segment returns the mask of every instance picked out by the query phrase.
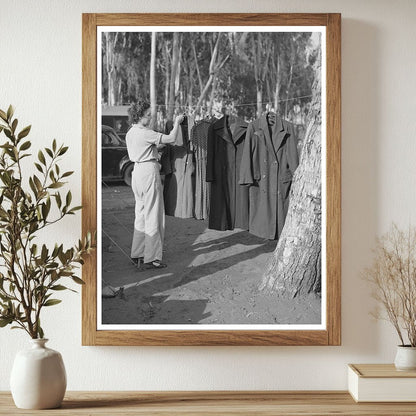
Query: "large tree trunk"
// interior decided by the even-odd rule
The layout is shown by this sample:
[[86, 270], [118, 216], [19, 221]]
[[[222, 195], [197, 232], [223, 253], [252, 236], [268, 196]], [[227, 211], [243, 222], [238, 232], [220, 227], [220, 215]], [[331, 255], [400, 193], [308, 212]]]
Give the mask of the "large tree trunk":
[[309, 122], [304, 141], [299, 165], [294, 175], [290, 198], [289, 208], [285, 224], [276, 248], [268, 264], [259, 290], [275, 291], [282, 295], [289, 295], [294, 297], [299, 294], [312, 293], [319, 293], [321, 289], [321, 131], [320, 66], [316, 71], [317, 76], [313, 88], [314, 97], [309, 115]]
[[156, 32], [152, 32], [151, 45], [151, 51], [150, 74], [150, 93], [151, 115], [151, 122], [150, 126], [153, 130], [156, 126], [156, 116], [157, 118], [156, 109], [156, 82], [155, 77], [156, 77], [155, 73], [156, 61]]
[[179, 39], [179, 33], [174, 31], [173, 36], [172, 56], [171, 73], [169, 89], [169, 96], [167, 114], [167, 120], [173, 120], [174, 111], [175, 105], [175, 83], [177, 76], [177, 72], [179, 64], [179, 54], [180, 50]]

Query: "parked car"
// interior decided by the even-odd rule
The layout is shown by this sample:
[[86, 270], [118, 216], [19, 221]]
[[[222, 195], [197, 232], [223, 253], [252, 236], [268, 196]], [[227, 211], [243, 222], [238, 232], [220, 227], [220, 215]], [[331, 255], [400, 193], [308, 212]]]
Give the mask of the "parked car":
[[102, 139], [101, 143], [102, 151], [102, 181], [106, 182], [108, 181], [123, 180], [127, 185], [131, 186], [131, 177], [134, 165], [130, 160], [127, 153], [127, 149], [125, 141], [120, 138], [112, 127], [104, 125], [102, 125]]
[[114, 106], [102, 105], [102, 124], [112, 127], [123, 141], [130, 125], [129, 122], [128, 111], [129, 105], [120, 105]]

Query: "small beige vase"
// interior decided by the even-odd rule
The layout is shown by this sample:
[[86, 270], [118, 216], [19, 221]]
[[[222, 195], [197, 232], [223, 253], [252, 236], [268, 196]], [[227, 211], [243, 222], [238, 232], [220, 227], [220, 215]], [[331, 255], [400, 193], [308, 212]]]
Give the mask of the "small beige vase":
[[11, 392], [16, 406], [23, 409], [45, 409], [56, 408], [61, 405], [66, 389], [66, 374], [64, 364], [60, 353], [46, 347], [47, 339], [31, 339], [31, 348], [17, 353], [15, 359], [12, 369], [10, 381]]
[[406, 346], [398, 346], [396, 356], [394, 362], [396, 369], [400, 371], [416, 371], [416, 347]]

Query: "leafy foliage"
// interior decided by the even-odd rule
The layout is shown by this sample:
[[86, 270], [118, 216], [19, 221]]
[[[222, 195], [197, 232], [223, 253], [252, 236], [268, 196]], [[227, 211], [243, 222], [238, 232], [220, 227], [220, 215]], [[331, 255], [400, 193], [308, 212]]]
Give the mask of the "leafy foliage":
[[0, 145], [0, 327], [15, 324], [12, 328], [22, 328], [33, 338], [43, 338], [44, 332], [41, 326], [40, 315], [42, 308], [59, 304], [61, 300], [53, 298], [55, 292], [70, 289], [60, 283], [62, 278], [68, 278], [79, 284], [85, 283], [76, 274], [76, 269], [83, 264], [83, 257], [93, 250], [93, 236], [89, 233], [72, 248], [64, 249], [63, 245], [56, 244], [52, 249], [43, 244], [36, 244], [38, 232], [61, 220], [68, 215], [74, 215], [81, 207], [71, 205], [72, 195], [70, 191], [64, 192], [60, 189], [64, 187], [66, 178], [72, 175], [72, 171], [61, 172], [58, 163], [60, 159], [67, 151], [69, 147], [58, 145], [54, 139], [51, 147], [39, 151], [34, 166], [38, 172], [28, 177], [28, 190], [25, 185], [21, 167], [21, 160], [32, 155], [28, 152], [32, 142], [23, 139], [30, 133], [30, 125], [17, 132], [18, 118], [13, 118], [14, 110], [11, 105], [7, 111], [0, 110], [0, 132], [6, 136], [6, 141]]
[[[291, 112], [296, 105], [306, 112], [311, 99], [314, 76], [313, 65], [318, 55], [319, 47], [311, 32], [224, 32], [220, 33], [214, 32], [182, 32], [179, 38], [179, 64], [178, 73], [175, 79], [175, 105], [178, 111], [186, 109], [200, 109], [202, 117], [212, 113], [213, 102], [221, 104], [238, 116], [251, 120], [260, 110], [257, 101], [261, 95], [262, 110], [272, 107], [286, 119], [294, 118]], [[104, 32], [102, 40], [102, 102], [108, 105], [128, 104], [139, 97], [145, 99], [149, 97], [150, 74], [151, 32]], [[174, 46], [172, 32], [158, 32], [156, 43], [156, 66], [157, 104], [162, 117], [166, 117]], [[214, 77], [207, 94], [202, 94], [210, 76]], [[217, 56], [212, 63], [217, 39], [219, 43]], [[202, 99], [202, 109], [196, 105]]]

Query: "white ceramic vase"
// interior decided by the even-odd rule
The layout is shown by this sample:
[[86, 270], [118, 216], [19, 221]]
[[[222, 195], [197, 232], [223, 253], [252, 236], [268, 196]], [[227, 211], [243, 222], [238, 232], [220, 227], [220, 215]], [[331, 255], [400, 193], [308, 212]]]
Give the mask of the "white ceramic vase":
[[63, 361], [60, 353], [45, 346], [47, 339], [31, 339], [31, 349], [18, 352], [13, 365], [10, 382], [11, 391], [16, 407], [24, 409], [45, 409], [56, 408], [61, 405], [66, 389], [66, 373]]
[[406, 346], [398, 346], [396, 356], [394, 362], [396, 369], [400, 371], [416, 371], [416, 347]]

